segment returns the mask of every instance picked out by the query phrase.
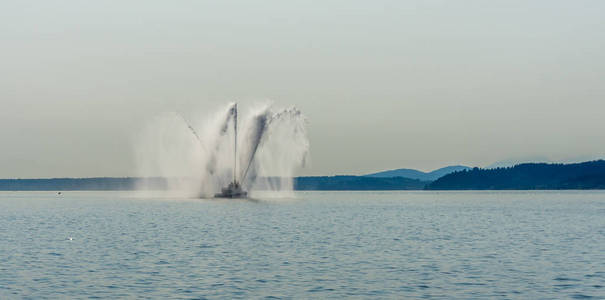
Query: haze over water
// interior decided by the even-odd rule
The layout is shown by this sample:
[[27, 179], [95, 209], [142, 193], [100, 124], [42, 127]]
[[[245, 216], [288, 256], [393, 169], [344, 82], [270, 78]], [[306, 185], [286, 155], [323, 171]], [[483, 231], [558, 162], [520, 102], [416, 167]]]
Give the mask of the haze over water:
[[0, 299], [20, 298], [127, 297], [162, 298], [339, 298], [356, 296], [363, 298], [511, 298], [524, 299], [547, 298], [605, 298], [605, 191], [544, 192], [296, 192], [296, 198], [276, 200], [215, 200], [151, 197], [129, 192], [67, 192], [63, 195], [46, 192], [0, 192]]

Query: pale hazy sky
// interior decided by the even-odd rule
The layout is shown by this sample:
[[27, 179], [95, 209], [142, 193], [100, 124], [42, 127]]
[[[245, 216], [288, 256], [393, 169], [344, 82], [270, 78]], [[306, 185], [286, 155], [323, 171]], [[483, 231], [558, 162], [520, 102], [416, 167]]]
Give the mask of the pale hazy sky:
[[233, 100], [271, 99], [281, 105], [296, 105], [308, 116], [312, 166], [303, 174], [359, 174], [383, 169], [405, 167], [427, 170], [451, 164], [485, 166], [499, 160], [540, 156], [554, 160], [605, 157], [605, 1], [506, 0], [502, 1], [158, 1], [45, 1], [4, 0], [0, 2], [0, 178], [114, 176], [135, 175], [133, 140], [141, 126], [155, 115], [168, 111], [203, 111]]

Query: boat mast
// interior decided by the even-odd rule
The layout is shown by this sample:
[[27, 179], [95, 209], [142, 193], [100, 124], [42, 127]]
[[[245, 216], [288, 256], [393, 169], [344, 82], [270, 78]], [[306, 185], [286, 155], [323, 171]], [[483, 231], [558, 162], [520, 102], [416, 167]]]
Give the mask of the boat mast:
[[236, 179], [237, 161], [237, 103], [235, 103], [233, 108], [233, 112], [234, 118], [233, 117], [234, 123], [234, 160], [233, 179], [233, 183], [237, 183]]

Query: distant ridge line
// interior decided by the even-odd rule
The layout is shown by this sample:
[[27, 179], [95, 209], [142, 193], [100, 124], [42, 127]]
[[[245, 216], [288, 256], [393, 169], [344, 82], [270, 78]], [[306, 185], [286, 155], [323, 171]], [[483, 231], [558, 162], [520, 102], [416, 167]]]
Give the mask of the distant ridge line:
[[[295, 190], [323, 190], [328, 191], [335, 190], [442, 190], [538, 190], [551, 189], [555, 190], [568, 189], [605, 189], [605, 160], [596, 160], [579, 163], [564, 164], [560, 163], [524, 163], [509, 167], [491, 169], [467, 168], [451, 172], [433, 181], [408, 178], [403, 176], [383, 177], [373, 175], [391, 171], [380, 172], [363, 176], [340, 175], [334, 176], [306, 176], [293, 178], [293, 185]], [[119, 191], [143, 189], [152, 190], [163, 190], [168, 189], [170, 180], [191, 180], [185, 179], [154, 177], [93, 177], [85, 178], [14, 179], [0, 179], [0, 191], [82, 191], [86, 190], [95, 191]], [[279, 178], [265, 177], [267, 182]], [[447, 167], [438, 170], [450, 171]], [[262, 185], [258, 185], [257, 188], [266, 189]]]
[[605, 189], [605, 160], [596, 160], [579, 163], [564, 164], [560, 163], [524, 163], [509, 167], [486, 169], [475, 168], [451, 173], [440, 178], [427, 185], [426, 189], [433, 190], [514, 190], [577, 189]]
[[396, 169], [378, 172], [365, 175], [363, 176], [370, 177], [403, 177], [412, 179], [416, 179], [426, 181], [432, 181], [437, 179], [445, 175], [453, 172], [462, 170], [471, 169], [471, 168], [467, 166], [457, 165], [449, 166], [434, 170], [430, 172], [425, 172], [414, 169]]

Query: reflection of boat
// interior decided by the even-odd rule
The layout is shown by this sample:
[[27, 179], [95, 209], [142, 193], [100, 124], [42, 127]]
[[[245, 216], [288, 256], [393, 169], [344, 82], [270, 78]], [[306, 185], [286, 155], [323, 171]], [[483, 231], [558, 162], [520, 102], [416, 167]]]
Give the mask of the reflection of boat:
[[228, 186], [221, 189], [221, 193], [215, 194], [215, 198], [247, 198], [247, 192], [243, 190], [240, 184], [237, 180], [236, 174], [237, 170], [237, 104], [234, 104], [230, 112], [233, 118], [234, 126], [234, 157], [233, 176], [233, 180]]

